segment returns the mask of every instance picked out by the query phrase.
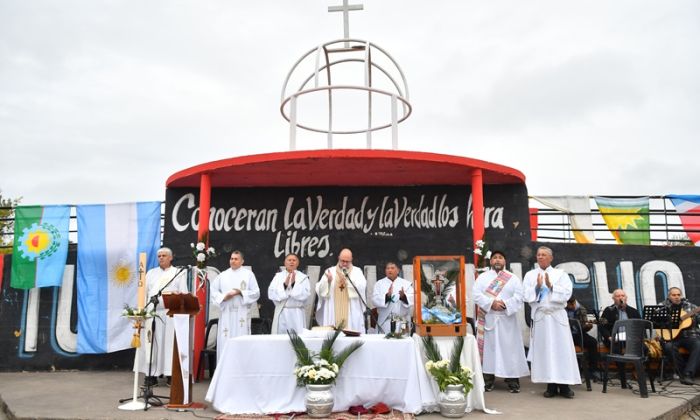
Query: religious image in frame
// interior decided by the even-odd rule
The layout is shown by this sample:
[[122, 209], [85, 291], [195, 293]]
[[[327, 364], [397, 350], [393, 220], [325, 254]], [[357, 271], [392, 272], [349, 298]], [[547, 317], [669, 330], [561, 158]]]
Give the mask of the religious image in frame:
[[415, 316], [416, 330], [419, 335], [447, 336], [466, 335], [465, 289], [464, 256], [416, 256], [414, 260], [414, 276], [416, 290], [421, 292], [415, 294]]

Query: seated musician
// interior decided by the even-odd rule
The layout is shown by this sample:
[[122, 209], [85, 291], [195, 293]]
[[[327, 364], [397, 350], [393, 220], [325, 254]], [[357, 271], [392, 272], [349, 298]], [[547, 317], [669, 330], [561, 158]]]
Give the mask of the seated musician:
[[[588, 320], [587, 309], [577, 301], [573, 294], [567, 302], [565, 309], [569, 318], [578, 320], [583, 330], [582, 333], [573, 327], [571, 327], [574, 344], [585, 349], [586, 355], [588, 359], [588, 364], [589, 376], [596, 381], [600, 380], [601, 376], [597, 369], [599, 364], [598, 341], [588, 333], [593, 328], [593, 323]], [[580, 341], [583, 335], [583, 343]]]
[[[601, 316], [599, 328], [603, 342], [608, 347], [610, 347], [611, 334], [614, 325], [617, 320], [636, 319], [642, 319], [637, 309], [627, 304], [627, 296], [625, 291], [621, 289], [617, 289], [612, 293], [613, 304], [605, 308]], [[624, 337], [617, 337], [617, 341], [624, 341]], [[623, 333], [623, 330], [618, 333]]]
[[[668, 291], [667, 299], [660, 303], [671, 310], [680, 307], [681, 313], [681, 321], [678, 329], [671, 331], [671, 337], [670, 345], [664, 346], [665, 351], [670, 350], [673, 358], [673, 362], [679, 373], [681, 383], [687, 385], [695, 385], [694, 378], [700, 363], [700, 307], [691, 303], [687, 299], [682, 297], [682, 290], [676, 287], [671, 287]], [[686, 363], [679, 354], [679, 348], [685, 348], [689, 353], [689, 357]]]

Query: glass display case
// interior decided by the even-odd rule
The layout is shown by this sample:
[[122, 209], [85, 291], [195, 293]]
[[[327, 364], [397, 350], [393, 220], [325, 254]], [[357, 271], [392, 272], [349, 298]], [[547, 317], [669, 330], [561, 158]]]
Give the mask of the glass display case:
[[422, 336], [466, 336], [466, 292], [465, 287], [464, 256], [416, 256], [413, 261], [414, 269], [415, 301], [415, 314], [414, 321], [416, 329], [416, 333]]

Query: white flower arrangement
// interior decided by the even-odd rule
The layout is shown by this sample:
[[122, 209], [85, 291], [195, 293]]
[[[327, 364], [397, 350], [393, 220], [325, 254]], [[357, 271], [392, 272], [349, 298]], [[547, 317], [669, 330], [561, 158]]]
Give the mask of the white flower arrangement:
[[340, 369], [336, 363], [330, 363], [324, 359], [320, 359], [311, 365], [305, 365], [295, 368], [294, 373], [297, 379], [297, 381], [306, 384], [329, 384], [334, 382]]
[[478, 255], [478, 260], [477, 264], [476, 271], [480, 273], [487, 271], [490, 269], [489, 261], [491, 256], [491, 252], [488, 248], [487, 243], [483, 240], [477, 240], [475, 243], [474, 254]]
[[217, 255], [215, 249], [212, 247], [207, 248], [204, 242], [198, 242], [197, 244], [191, 243], [190, 246], [192, 250], [196, 263], [196, 265], [200, 270], [206, 268], [208, 259], [209, 260]]

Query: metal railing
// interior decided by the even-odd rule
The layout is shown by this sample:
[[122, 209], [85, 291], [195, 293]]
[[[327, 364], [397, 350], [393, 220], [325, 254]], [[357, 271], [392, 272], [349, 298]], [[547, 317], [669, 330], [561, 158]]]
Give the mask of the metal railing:
[[[536, 213], [531, 211], [531, 216], [536, 214], [538, 222], [536, 226], [531, 226], [531, 231], [536, 232], [538, 241], [565, 242], [576, 242], [574, 238], [574, 232], [591, 232], [595, 237], [596, 243], [616, 244], [616, 241], [607, 225], [592, 196], [590, 200], [590, 212], [584, 213], [568, 213], [547, 207], [530, 196], [530, 209], [537, 209]], [[649, 232], [651, 245], [664, 245], [693, 246], [687, 235], [688, 232], [700, 232], [700, 229], [694, 230], [686, 230], [680, 221], [679, 215], [670, 200], [664, 196], [649, 196], [649, 211], [638, 214], [649, 216], [649, 229], [635, 229], [636, 232]], [[593, 229], [575, 229], [571, 227], [570, 217], [579, 215], [590, 215]], [[640, 196], [604, 196], [608, 198], [635, 198]], [[605, 212], [609, 215], [630, 215], [627, 213]], [[684, 216], [697, 217], [700, 224], [700, 215], [685, 214]], [[624, 229], [614, 229], [613, 231], [628, 231]], [[548, 198], [545, 196], [536, 196], [542, 198]]]

